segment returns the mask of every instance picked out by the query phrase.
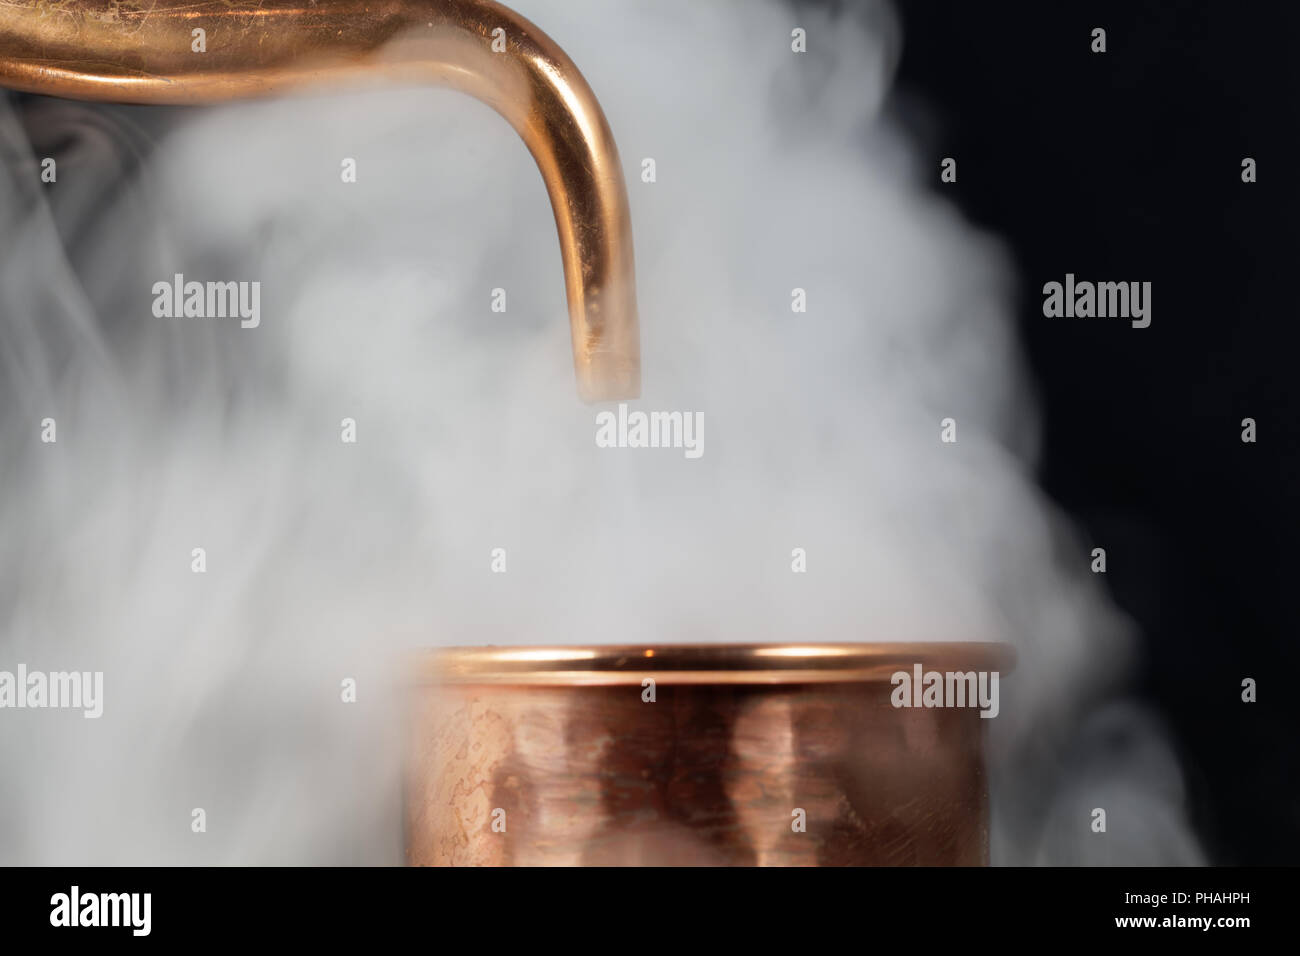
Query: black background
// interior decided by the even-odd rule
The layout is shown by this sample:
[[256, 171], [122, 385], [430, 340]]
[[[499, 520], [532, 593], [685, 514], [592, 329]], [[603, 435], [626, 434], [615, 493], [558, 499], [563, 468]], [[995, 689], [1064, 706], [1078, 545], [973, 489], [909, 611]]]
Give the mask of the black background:
[[[1279, 3], [964, 3], [899, 0], [904, 45], [892, 110], [933, 158], [934, 182], [978, 225], [1004, 238], [1014, 253], [1020, 280], [1019, 323], [1040, 393], [1045, 430], [1040, 479], [1048, 494], [1075, 518], [1093, 546], [1107, 548], [1109, 593], [1140, 625], [1144, 655], [1135, 690], [1162, 712], [1185, 767], [1192, 820], [1212, 862], [1224, 864], [1293, 863], [1300, 857], [1300, 805], [1293, 698], [1298, 665], [1291, 610], [1296, 558], [1297, 397], [1294, 382], [1297, 190], [1300, 5]], [[1042, 285], [1071, 272], [1083, 280], [1152, 281], [1152, 325], [1136, 330], [1123, 320], [1049, 319], [1042, 316]], [[948, 155], [958, 160], [958, 182], [940, 184], [939, 161]], [[1258, 703], [1240, 701], [1242, 678], [1258, 680]], [[1107, 53], [1090, 52], [1092, 28], [1107, 29]], [[1241, 442], [1242, 418], [1257, 420], [1257, 443]], [[1258, 182], [1242, 183], [1241, 160], [1256, 159]]]

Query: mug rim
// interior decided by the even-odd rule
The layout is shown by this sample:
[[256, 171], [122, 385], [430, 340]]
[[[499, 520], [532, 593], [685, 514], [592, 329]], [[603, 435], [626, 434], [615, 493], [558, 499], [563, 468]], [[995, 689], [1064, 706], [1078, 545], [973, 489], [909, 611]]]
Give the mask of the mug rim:
[[940, 670], [1011, 671], [1017, 661], [1014, 648], [1004, 642], [945, 642], [773, 643], [661, 643], [642, 645], [496, 645], [429, 648], [414, 652], [413, 673], [418, 683], [435, 685], [502, 684], [541, 686], [601, 686], [641, 684], [647, 677], [664, 684], [783, 684], [888, 681], [898, 670]]

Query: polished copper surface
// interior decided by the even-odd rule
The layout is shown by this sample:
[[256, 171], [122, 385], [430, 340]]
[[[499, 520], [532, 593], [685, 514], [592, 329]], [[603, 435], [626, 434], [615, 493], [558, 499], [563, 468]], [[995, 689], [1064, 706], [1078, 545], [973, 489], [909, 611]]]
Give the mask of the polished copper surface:
[[[198, 104], [368, 82], [446, 85], [476, 96], [508, 120], [530, 149], [547, 187], [557, 224], [568, 299], [575, 370], [580, 395], [587, 401], [635, 398], [640, 390], [639, 334], [629, 211], [619, 156], [604, 114], [588, 85], [570, 59], [531, 22], [500, 5], [482, 0], [45, 0], [0, 0], [0, 86], [69, 98], [136, 103]], [[198, 52], [195, 30], [203, 30], [204, 51]]]
[[[460, 648], [419, 654], [407, 789], [407, 857], [415, 865], [979, 865], [987, 862], [987, 789], [982, 752], [987, 721], [969, 708], [894, 708], [889, 675], [919, 663], [927, 670], [1008, 670], [1013, 656], [1003, 644], [662, 645], [654, 647]], [[644, 700], [646, 678], [655, 680], [655, 702]], [[804, 833], [791, 828], [798, 809], [807, 818]]]

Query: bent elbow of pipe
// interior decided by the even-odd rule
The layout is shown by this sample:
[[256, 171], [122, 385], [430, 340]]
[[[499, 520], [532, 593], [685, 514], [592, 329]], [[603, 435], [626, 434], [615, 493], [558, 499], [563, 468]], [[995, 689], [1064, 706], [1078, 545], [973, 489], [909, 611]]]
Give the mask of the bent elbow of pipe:
[[[309, 87], [377, 79], [404, 82], [430, 82], [459, 89], [489, 104], [510, 123], [531, 151], [549, 191], [561, 247], [575, 371], [580, 397], [589, 402], [635, 398], [640, 392], [640, 355], [630, 214], [617, 148], [599, 103], [576, 67], [556, 44], [526, 19], [491, 0], [318, 0], [306, 6], [296, 0], [266, 0], [244, 4], [227, 0], [160, 0], [144, 10], [103, 0], [72, 0], [53, 9], [37, 4], [0, 5], [0, 84], [22, 91], [81, 99], [133, 103], [194, 104], [276, 94]], [[194, 53], [191, 38], [206, 28], [213, 41], [202, 53]]]

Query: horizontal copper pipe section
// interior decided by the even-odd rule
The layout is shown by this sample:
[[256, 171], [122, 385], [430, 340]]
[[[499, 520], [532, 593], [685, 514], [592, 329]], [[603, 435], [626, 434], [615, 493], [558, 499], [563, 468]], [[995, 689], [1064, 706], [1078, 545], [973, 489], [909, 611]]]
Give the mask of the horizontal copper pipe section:
[[[988, 723], [975, 708], [894, 708], [889, 677], [897, 670], [1006, 671], [1014, 664], [1010, 648], [996, 644], [659, 645], [654, 647], [464, 648], [422, 652], [417, 656], [406, 797], [407, 857], [415, 865], [983, 865], [988, 861], [988, 795], [982, 747]], [[647, 678], [654, 679], [655, 701], [645, 700]]]
[[[558, 46], [529, 21], [501, 5], [483, 0], [135, 0], [0, 0], [0, 84], [17, 90], [72, 98], [130, 103], [201, 104], [369, 82], [442, 85], [461, 90], [487, 103], [510, 123], [531, 151], [548, 189], [559, 235], [568, 301], [575, 371], [580, 395], [586, 402], [635, 398], [640, 390], [639, 335], [630, 216], [617, 147], [601, 108], [580, 72]], [[196, 51], [195, 30], [204, 30], [205, 51]]]

